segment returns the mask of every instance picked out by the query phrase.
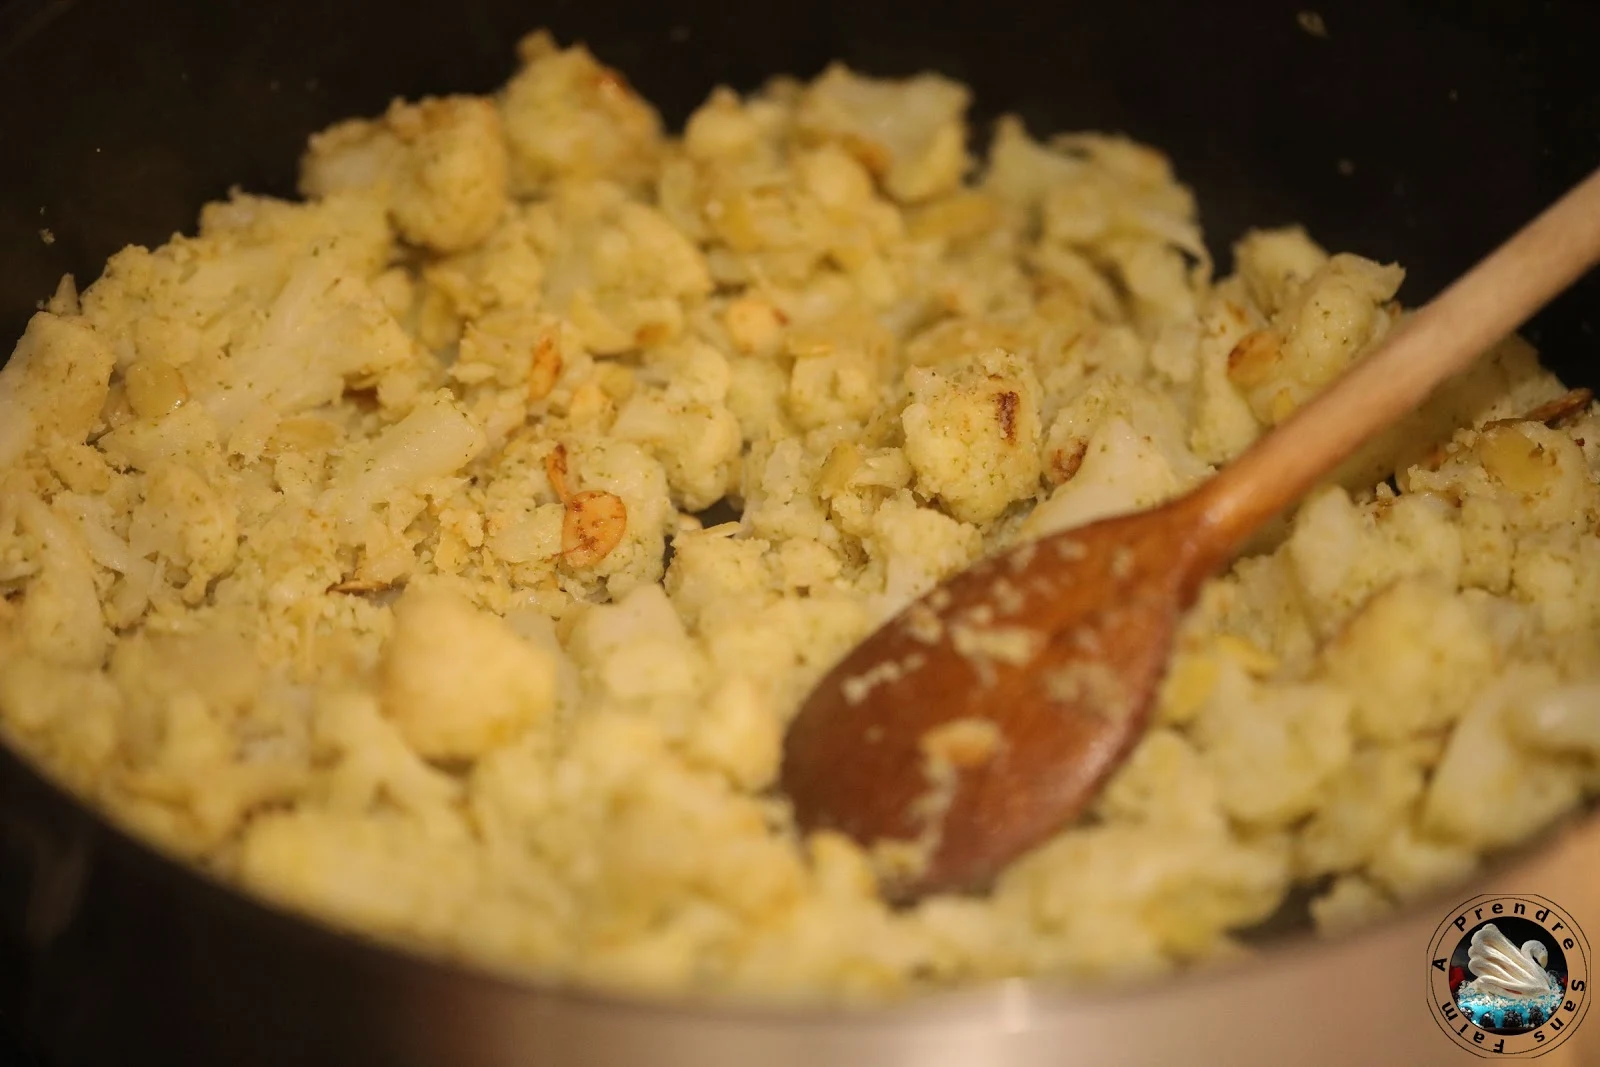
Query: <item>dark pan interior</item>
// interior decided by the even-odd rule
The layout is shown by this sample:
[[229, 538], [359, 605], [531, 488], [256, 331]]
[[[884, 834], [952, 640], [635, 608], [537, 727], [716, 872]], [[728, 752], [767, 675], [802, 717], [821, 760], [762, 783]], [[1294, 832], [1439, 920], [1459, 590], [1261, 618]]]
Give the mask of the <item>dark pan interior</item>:
[[[379, 110], [391, 96], [492, 88], [509, 73], [514, 37], [538, 24], [589, 42], [677, 122], [720, 81], [748, 89], [773, 72], [813, 73], [834, 56], [886, 74], [935, 67], [974, 85], [981, 119], [1019, 110], [1036, 131], [1094, 128], [1124, 131], [1167, 149], [1198, 192], [1208, 233], [1220, 252], [1248, 225], [1304, 221], [1324, 244], [1406, 264], [1406, 301], [1421, 301], [1600, 159], [1600, 86], [1590, 72], [1590, 48], [1600, 36], [1600, 6], [1584, 0], [1406, 0], [1387, 2], [1121, 0], [1116, 3], [782, 0], [743, 4], [714, 0], [557, 0], [541, 3], [512, 0], [284, 0], [254, 5], [185, 0], [0, 0], [0, 184], [0, 338], [11, 339], [65, 270], [87, 281], [114, 249], [192, 227], [198, 205], [234, 186], [289, 195], [304, 135], [335, 118]], [[1570, 379], [1589, 380], [1600, 281], [1592, 278], [1546, 314], [1533, 329], [1549, 360]], [[1314, 7], [1327, 35], [1309, 34], [1296, 15]]]
[[[1402, 297], [1418, 303], [1600, 161], [1600, 81], [1591, 73], [1600, 12], [1595, 0], [1277, 0], [1081, 2], [905, 0], [549, 0], [266, 0], [0, 0], [0, 354], [65, 271], [87, 283], [116, 248], [191, 228], [200, 205], [232, 187], [288, 195], [305, 135], [336, 118], [378, 111], [392, 96], [493, 88], [510, 73], [515, 37], [539, 25], [588, 42], [677, 123], [719, 82], [749, 89], [774, 72], [812, 74], [833, 57], [878, 74], [937, 68], [975, 87], [980, 131], [1000, 111], [1020, 111], [1035, 132], [1087, 128], [1123, 131], [1165, 148], [1197, 191], [1208, 232], [1219, 254], [1248, 225], [1303, 221], [1326, 246], [1403, 262], [1411, 272]], [[449, 972], [378, 953], [268, 913], [186, 875], [93, 821], [0, 750], [0, 1008], [59, 1063], [441, 1063], [396, 1038], [390, 1023], [411, 1013], [426, 1024], [443, 994], [461, 991]], [[1590, 277], [1545, 312], [1529, 332], [1569, 384], [1600, 385], [1595, 363], [1600, 278]], [[1305, 8], [1315, 8], [1326, 35], [1308, 32]]]

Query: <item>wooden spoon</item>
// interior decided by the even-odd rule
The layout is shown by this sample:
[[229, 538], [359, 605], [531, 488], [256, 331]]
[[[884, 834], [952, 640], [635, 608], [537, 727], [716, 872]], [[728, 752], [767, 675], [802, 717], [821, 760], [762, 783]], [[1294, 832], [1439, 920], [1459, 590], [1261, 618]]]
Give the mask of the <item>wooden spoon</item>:
[[1158, 508], [1045, 537], [973, 566], [904, 611], [848, 655], [811, 694], [786, 736], [781, 777], [802, 830], [837, 829], [861, 843], [900, 842], [901, 869], [884, 884], [889, 897], [905, 901], [933, 891], [983, 888], [1009, 862], [1078, 815], [1144, 732], [1176, 629], [1203, 582], [1224, 567], [1253, 533], [1314, 486], [1368, 439], [1420, 405], [1440, 382], [1464, 369], [1600, 259], [1600, 176], [1598, 170], [1404, 323], [1334, 384], [1199, 488]]

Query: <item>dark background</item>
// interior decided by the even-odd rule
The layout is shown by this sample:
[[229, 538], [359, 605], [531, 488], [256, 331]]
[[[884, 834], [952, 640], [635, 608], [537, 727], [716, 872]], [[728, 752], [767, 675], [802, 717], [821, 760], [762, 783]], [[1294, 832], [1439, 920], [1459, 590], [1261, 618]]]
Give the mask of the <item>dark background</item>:
[[[1219, 254], [1247, 226], [1303, 221], [1326, 246], [1403, 262], [1411, 272], [1402, 297], [1417, 304], [1600, 162], [1600, 80], [1594, 72], [1600, 5], [1593, 0], [1030, 0], [953, 3], [946, 0], [450, 0], [0, 0], [0, 354], [65, 271], [88, 283], [108, 255], [128, 242], [155, 243], [193, 224], [199, 206], [233, 186], [288, 195], [305, 135], [335, 119], [380, 110], [391, 96], [492, 89], [511, 72], [514, 39], [539, 24], [589, 43], [677, 123], [720, 81], [748, 90], [773, 72], [812, 74], [833, 57], [883, 75], [934, 67], [973, 85], [979, 130], [999, 111], [1020, 111], [1036, 133], [1077, 128], [1123, 131], [1164, 148], [1197, 191], [1205, 224]], [[471, 1007], [483, 987], [420, 961], [404, 961], [275, 915], [183, 872], [79, 809], [0, 748], [0, 1035], [15, 1025], [56, 1064], [338, 1065], [451, 1063], [406, 1037], [447, 1026], [440, 1003]], [[1591, 276], [1544, 314], [1530, 331], [1568, 383], [1594, 385], [1600, 281]], [[1296, 15], [1308, 7], [1321, 13], [1327, 37], [1306, 33]]]
[[[544, 23], [564, 39], [585, 38], [677, 123], [720, 81], [748, 89], [773, 72], [814, 73], [833, 56], [883, 74], [934, 67], [974, 85], [980, 120], [1015, 109], [1038, 131], [1093, 128], [1124, 131], [1165, 148], [1198, 192], [1208, 233], [1220, 252], [1248, 225], [1304, 220], [1326, 245], [1405, 263], [1412, 273], [1402, 297], [1418, 303], [1600, 160], [1600, 83], [1591, 72], [1600, 19], [1592, 0], [1404, 0], [1366, 3], [1305, 0], [1006, 2], [747, 0], [489, 2], [412, 0], [234, 3], [195, 0], [0, 0], [0, 104], [0, 337], [12, 337], [63, 271], [88, 281], [109, 253], [127, 242], [153, 243], [192, 224], [198, 205], [233, 186], [288, 195], [304, 135], [336, 118], [379, 110], [391, 96], [493, 88], [511, 71], [514, 38]], [[1592, 343], [1600, 284], [1592, 281], [1535, 330], [1569, 346]], [[1304, 32], [1295, 15], [1306, 7], [1322, 14], [1326, 38]]]

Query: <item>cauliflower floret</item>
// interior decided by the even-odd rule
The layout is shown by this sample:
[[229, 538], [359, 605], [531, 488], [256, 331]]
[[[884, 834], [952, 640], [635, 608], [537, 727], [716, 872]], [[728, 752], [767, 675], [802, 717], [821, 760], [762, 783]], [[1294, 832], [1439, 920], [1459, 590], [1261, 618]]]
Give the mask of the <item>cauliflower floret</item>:
[[351, 523], [374, 506], [422, 482], [455, 473], [477, 456], [484, 446], [484, 434], [445, 393], [418, 404], [407, 416], [370, 441], [351, 449], [341, 460], [333, 481], [320, 499], [321, 509]]
[[773, 702], [760, 685], [746, 675], [727, 676], [712, 691], [703, 713], [694, 717], [684, 746], [688, 759], [723, 773], [736, 788], [754, 792], [770, 787], [777, 777], [782, 749], [782, 721]]
[[759, 606], [770, 599], [770, 573], [764, 559], [770, 544], [764, 540], [734, 536], [737, 527], [729, 525], [680, 534], [673, 539], [674, 556], [665, 580], [665, 586], [679, 615], [695, 626], [705, 612], [734, 614], [747, 605]]
[[1095, 807], [1104, 819], [1172, 827], [1198, 835], [1221, 836], [1228, 826], [1219, 798], [1219, 785], [1205, 759], [1183, 735], [1173, 729], [1155, 729], [1139, 743], [1127, 762], [1107, 784]]
[[[485, 329], [496, 312], [530, 321], [542, 302], [545, 268], [534, 223], [526, 209], [512, 209], [481, 244], [467, 252], [441, 259], [424, 267], [421, 310], [418, 316], [418, 331], [430, 348], [445, 348], [460, 335], [463, 323]], [[576, 333], [554, 316], [538, 316], [548, 320], [551, 332]]]
[[1176, 495], [1183, 486], [1165, 457], [1146, 436], [1142, 436], [1120, 417], [1112, 416], [1096, 427], [1082, 446], [1083, 450], [1072, 476], [1028, 515], [1021, 528], [1021, 537], [1036, 538], [1149, 507]]
[[410, 104], [395, 100], [381, 120], [348, 120], [312, 137], [302, 165], [300, 187], [305, 196], [318, 197], [340, 191], [369, 191], [385, 203], [400, 234], [409, 241], [437, 252], [456, 252], [479, 244], [496, 226], [507, 207], [508, 159], [499, 113], [489, 101], [474, 97], [456, 96]]
[[544, 304], [549, 310], [567, 315], [589, 350], [600, 355], [616, 354], [673, 340], [683, 331], [685, 304], [693, 305], [710, 292], [712, 284], [703, 255], [654, 208], [627, 199], [616, 185], [562, 185], [553, 198], [528, 207], [528, 224], [545, 263]]
[[625, 512], [625, 527], [618, 542], [594, 563], [563, 557], [562, 568], [576, 589], [591, 589], [598, 580], [613, 597], [621, 596], [636, 585], [656, 583], [662, 578], [666, 530], [674, 515], [666, 474], [661, 464], [634, 443], [609, 437], [572, 439], [568, 445], [572, 478], [570, 489], [574, 496], [590, 492], [609, 494], [621, 502]]
[[1225, 661], [1210, 699], [1195, 722], [1194, 735], [1217, 782], [1221, 806], [1234, 818], [1253, 826], [1284, 827], [1315, 810], [1323, 801], [1327, 784], [1348, 765], [1352, 749], [1349, 723], [1352, 702], [1348, 694], [1328, 686], [1312, 684], [1260, 686], [1230, 661]]
[[1003, 115], [997, 123], [983, 179], [983, 190], [1010, 207], [1026, 211], [1037, 208], [1050, 189], [1067, 184], [1082, 174], [1086, 167], [1084, 160], [1050, 150], [1030, 137], [1022, 120], [1014, 115]]
[[1299, 226], [1275, 229], [1248, 231], [1233, 247], [1236, 273], [1256, 306], [1266, 315], [1271, 316], [1287, 305], [1328, 262], [1329, 255]]
[[40, 548], [35, 572], [24, 589], [16, 626], [27, 646], [46, 661], [68, 667], [98, 667], [102, 663], [110, 637], [105, 625], [90, 556], [70, 522], [55, 513], [51, 507], [32, 495], [18, 495], [0, 500], [0, 512], [14, 507], [20, 529]]
[[597, 605], [586, 609], [575, 624], [567, 647], [599, 695], [613, 700], [651, 702], [692, 700], [702, 686], [699, 656], [661, 586], [641, 584], [608, 605]]
[[157, 553], [175, 567], [186, 569], [189, 574], [183, 597], [192, 604], [204, 598], [208, 583], [228, 570], [233, 563], [238, 545], [238, 508], [231, 495], [220, 493], [199, 472], [188, 466], [169, 463], [153, 468], [145, 482], [143, 499], [133, 512], [129, 533], [131, 552], [139, 558]]
[[1393, 829], [1368, 866], [1366, 876], [1378, 887], [1400, 900], [1409, 900], [1434, 892], [1440, 887], [1465, 882], [1478, 868], [1477, 855], [1473, 850], [1460, 844], [1432, 836], [1409, 823]]
[[517, 48], [524, 65], [503, 89], [499, 103], [511, 152], [513, 188], [519, 197], [541, 193], [558, 179], [610, 178], [631, 186], [645, 185], [661, 151], [661, 123], [654, 109], [633, 92], [621, 74], [600, 64], [582, 45], [561, 50], [547, 32], [539, 31], [524, 38]]
[[415, 820], [391, 814], [333, 812], [313, 808], [263, 815], [252, 822], [238, 850], [238, 874], [269, 898], [350, 927], [392, 934], [409, 933], [443, 939], [459, 922], [469, 903], [480, 900], [481, 868], [465, 839], [438, 839], [424, 832]]
[[1309, 618], [1320, 633], [1330, 636], [1377, 591], [1405, 577], [1428, 576], [1450, 588], [1458, 586], [1463, 567], [1462, 540], [1453, 509], [1437, 498], [1413, 494], [1385, 501], [1387, 506], [1357, 506], [1342, 489], [1328, 488], [1309, 498], [1296, 514], [1286, 548], [1289, 564]]
[[1358, 748], [1347, 769], [1333, 778], [1330, 787], [1296, 842], [1297, 866], [1302, 876], [1313, 877], [1332, 872], [1355, 870], [1365, 865], [1382, 847], [1395, 826], [1408, 822], [1424, 788], [1424, 769], [1412, 753], [1396, 748]]
[[1454, 722], [1498, 671], [1500, 656], [1492, 635], [1472, 607], [1437, 580], [1404, 580], [1373, 598], [1350, 620], [1324, 653], [1323, 661], [1329, 678], [1355, 695], [1355, 726], [1361, 738], [1391, 740], [1439, 729]]
[[709, 346], [692, 342], [664, 352], [649, 364], [645, 375], [662, 383], [636, 391], [619, 411], [610, 431], [614, 437], [644, 445], [663, 465], [680, 507], [687, 511], [700, 511], [722, 498], [736, 484], [742, 441], [738, 421], [725, 405], [731, 376], [726, 358]]
[[184, 376], [194, 403], [203, 407], [222, 430], [233, 432], [228, 445], [233, 452], [254, 460], [281, 418], [338, 400], [351, 380], [378, 380], [381, 399], [409, 400], [411, 395], [386, 397], [384, 375], [414, 360], [414, 344], [384, 304], [363, 281], [342, 271], [338, 265], [311, 257], [297, 266], [256, 327], [245, 327], [229, 352], [185, 365]]
[[1044, 477], [1057, 487], [1029, 516], [1022, 528], [1022, 537], [1037, 537], [1156, 505], [1198, 482], [1211, 470], [1190, 451], [1183, 438], [1181, 417], [1172, 403], [1142, 387], [1114, 377], [1101, 380], [1062, 406], [1042, 445]]
[[18, 462], [27, 452], [47, 444], [52, 438], [71, 443], [81, 443], [98, 421], [106, 397], [115, 356], [98, 334], [80, 321], [42, 312], [34, 315], [8, 361], [0, 369], [0, 468]]
[[502, 620], [476, 609], [454, 593], [425, 585], [408, 589], [395, 606], [395, 628], [384, 657], [381, 680], [384, 710], [416, 753], [432, 760], [476, 759], [546, 719], [554, 705], [557, 670], [556, 654], [517, 636]]
[[25, 654], [7, 643], [0, 641], [0, 655], [4, 656], [4, 670], [0, 670], [0, 718], [7, 741], [19, 740], [34, 757], [44, 762], [73, 788], [93, 795], [117, 753], [122, 697], [114, 683], [97, 670], [59, 666]]
[[1366, 929], [1393, 910], [1393, 901], [1369, 881], [1357, 876], [1345, 876], [1336, 880], [1327, 892], [1310, 901], [1309, 910], [1319, 932], [1329, 934]]
[[908, 202], [928, 199], [958, 185], [968, 164], [963, 117], [971, 96], [964, 86], [932, 73], [898, 81], [881, 80], [854, 74], [836, 63], [805, 90], [796, 113], [797, 128], [806, 136], [839, 141], [876, 176], [896, 199]]
[[786, 350], [794, 359], [785, 400], [787, 413], [799, 429], [808, 430], [833, 424], [865, 421], [878, 407], [885, 395], [894, 337], [877, 322], [847, 316], [790, 333]]
[[1220, 465], [1244, 451], [1261, 433], [1262, 428], [1246, 399], [1229, 379], [1230, 356], [1240, 342], [1266, 323], [1246, 297], [1237, 277], [1220, 282], [1200, 319], [1201, 335], [1195, 351], [1194, 408], [1188, 442], [1196, 455], [1207, 462]]
[[930, 508], [919, 507], [910, 491], [903, 489], [883, 502], [872, 518], [872, 533], [865, 545], [874, 560], [883, 570], [883, 592], [877, 608], [884, 617], [894, 614], [946, 578], [972, 563], [983, 551], [982, 537], [978, 529]]
[[1421, 826], [1448, 840], [1476, 850], [1501, 847], [1526, 838], [1575, 805], [1580, 797], [1579, 771], [1572, 764], [1539, 757], [1517, 747], [1507, 728], [1520, 717], [1507, 709], [1539, 701], [1559, 684], [1549, 667], [1512, 664], [1502, 672], [1497, 683], [1484, 692], [1455, 729], [1430, 782], [1421, 815]]
[[974, 356], [952, 368], [941, 370], [914, 368], [905, 375], [912, 399], [901, 415], [906, 437], [905, 452], [916, 472], [918, 492], [939, 499], [956, 519], [982, 524], [999, 516], [1012, 502], [1033, 498], [1040, 480], [1038, 386], [1031, 369], [1013, 356], [997, 350]]
[[1600, 491], [1580, 448], [1568, 434], [1532, 421], [1488, 427], [1474, 439], [1473, 450], [1487, 477], [1521, 530], [1575, 530], [1588, 533], [1600, 516]]
[[1399, 266], [1383, 266], [1357, 256], [1342, 254], [1329, 259], [1272, 318], [1270, 328], [1244, 336], [1228, 356], [1228, 377], [1247, 399], [1256, 417], [1266, 426], [1279, 423], [1349, 367], [1367, 347], [1382, 338], [1392, 323], [1386, 307], [1404, 278]]
[[1288, 883], [1287, 859], [1280, 845], [1195, 834], [1184, 828], [1120, 823], [1070, 830], [1014, 864], [1000, 877], [994, 906], [1004, 913], [1021, 913], [1046, 936], [1034, 938], [1029, 966], [1101, 975], [1148, 972], [1169, 967], [1173, 959], [1214, 948], [1219, 931], [1262, 920], [1277, 906]]
[[1535, 698], [1516, 701], [1507, 708], [1507, 730], [1519, 745], [1544, 753], [1580, 755], [1593, 759], [1600, 758], [1600, 715], [1595, 712], [1600, 706], [1600, 681], [1558, 687]]

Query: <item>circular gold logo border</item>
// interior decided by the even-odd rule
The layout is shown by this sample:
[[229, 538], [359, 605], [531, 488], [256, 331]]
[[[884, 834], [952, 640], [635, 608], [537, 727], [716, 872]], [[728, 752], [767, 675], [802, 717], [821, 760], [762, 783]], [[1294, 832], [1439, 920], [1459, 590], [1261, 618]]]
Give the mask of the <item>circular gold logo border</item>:
[[[1482, 1057], [1537, 1057], [1562, 1043], [1576, 1029], [1586, 1013], [1590, 997], [1589, 947], [1583, 932], [1569, 914], [1546, 898], [1529, 893], [1476, 896], [1458, 907], [1437, 928], [1429, 944], [1426, 984], [1430, 1013], [1443, 1032], [1459, 1046]], [[1449, 983], [1449, 962], [1461, 938], [1476, 925], [1492, 920], [1498, 915], [1528, 919], [1538, 924], [1561, 946], [1567, 962], [1567, 991], [1562, 1006], [1543, 1024], [1523, 1034], [1505, 1035], [1488, 1033], [1467, 1018], [1456, 1005]]]

